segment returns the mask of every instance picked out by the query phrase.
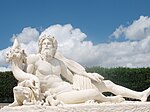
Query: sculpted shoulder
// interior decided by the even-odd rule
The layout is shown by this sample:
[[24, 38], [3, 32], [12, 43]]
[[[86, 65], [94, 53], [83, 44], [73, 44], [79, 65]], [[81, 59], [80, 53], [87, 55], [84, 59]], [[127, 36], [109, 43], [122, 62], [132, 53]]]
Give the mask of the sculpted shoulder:
[[28, 55], [26, 59], [27, 59], [27, 64], [33, 64], [37, 62], [40, 58], [39, 54], [31, 54], [29, 55]]
[[53, 59], [54, 63], [57, 63], [62, 66], [65, 66], [64, 62], [56, 58]]

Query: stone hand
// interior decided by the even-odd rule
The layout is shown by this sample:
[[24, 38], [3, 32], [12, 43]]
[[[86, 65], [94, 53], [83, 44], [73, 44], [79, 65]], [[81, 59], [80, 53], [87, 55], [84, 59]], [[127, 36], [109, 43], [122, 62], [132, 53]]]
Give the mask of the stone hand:
[[104, 78], [104, 77], [97, 73], [87, 73], [89, 78], [97, 82], [101, 82]]

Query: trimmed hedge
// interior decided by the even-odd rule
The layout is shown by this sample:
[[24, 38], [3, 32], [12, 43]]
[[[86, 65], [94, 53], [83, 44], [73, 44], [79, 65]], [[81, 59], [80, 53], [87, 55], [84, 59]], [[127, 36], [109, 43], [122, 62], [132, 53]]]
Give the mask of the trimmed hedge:
[[[129, 88], [133, 90], [140, 91], [142, 91], [150, 87], [150, 68], [121, 68], [123, 67], [115, 68], [108, 68], [96, 67], [92, 67], [90, 68], [86, 68], [86, 71], [89, 72], [96, 72], [100, 74], [105, 77], [106, 81], [107, 79], [113, 81], [115, 83], [125, 87]], [[9, 102], [13, 102], [13, 87], [17, 85], [17, 81], [14, 77], [12, 73], [13, 72], [0, 72], [0, 102], [2, 103]], [[150, 98], [149, 99], [150, 101]]]
[[101, 74], [106, 80], [110, 80], [115, 83], [125, 87], [129, 88], [133, 90], [140, 91], [142, 91], [148, 88], [149, 86], [150, 88], [150, 68], [125, 68], [121, 67], [115, 68], [108, 68], [96, 67], [92, 67], [90, 68], [86, 68], [87, 72], [95, 72]]
[[[115, 68], [110, 68], [96, 67], [92, 67], [90, 68], [86, 68], [86, 71], [89, 72], [95, 72], [101, 74], [103, 77], [104, 75], [105, 80], [110, 80], [116, 84], [123, 86], [136, 91], [142, 91], [150, 87], [150, 68], [125, 68], [121, 67]], [[149, 95], [148, 101], [150, 101], [150, 97]], [[130, 99], [128, 100], [132, 100], [134, 99]]]
[[3, 103], [9, 102], [13, 102], [13, 87], [17, 85], [17, 81], [14, 77], [12, 73], [13, 72], [8, 72], [10, 71], [6, 72], [0, 72], [0, 102]]

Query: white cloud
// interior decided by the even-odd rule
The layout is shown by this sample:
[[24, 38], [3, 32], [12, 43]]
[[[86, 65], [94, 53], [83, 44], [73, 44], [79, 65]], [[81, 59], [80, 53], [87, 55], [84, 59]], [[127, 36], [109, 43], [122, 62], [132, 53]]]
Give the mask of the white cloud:
[[112, 36], [115, 36], [113, 37], [118, 38], [122, 36], [122, 35], [126, 36], [124, 37], [130, 40], [141, 40], [148, 37], [149, 35], [150, 37], [150, 17], [144, 16], [146, 17], [142, 16], [139, 16], [141, 17], [137, 20], [133, 21], [133, 22], [130, 26], [126, 27], [123, 27], [123, 25], [120, 25], [119, 28], [118, 28], [113, 32]]
[[[150, 62], [149, 58], [145, 59], [145, 56], [149, 55], [150, 49], [149, 45], [148, 44], [150, 43], [149, 39], [150, 40], [148, 36], [142, 40], [141, 41], [137, 41], [129, 42], [131, 41], [119, 42], [111, 42], [107, 44], [103, 43], [103, 44], [92, 45], [94, 44], [90, 41], [85, 41], [86, 35], [79, 30], [78, 31], [78, 32], [73, 34], [72, 32], [76, 31], [76, 29], [72, 28], [73, 27], [69, 24], [70, 25], [63, 25], [65, 26], [57, 25], [51, 26], [45, 30], [42, 34], [50, 34], [55, 36], [58, 41], [59, 45], [59, 51], [61, 51], [65, 56], [77, 61], [83, 65], [88, 66], [100, 65], [101, 66], [107, 67], [126, 66], [128, 67], [130, 62], [130, 65], [137, 67], [149, 66], [148, 62], [149, 63]], [[123, 26], [119, 28], [125, 31], [125, 27], [124, 29]]]
[[[65, 25], [55, 25], [51, 26], [46, 29], [41, 33], [40, 37], [45, 34], [50, 35], [48, 34], [55, 36], [55, 37], [58, 41], [59, 46], [58, 50], [63, 53], [66, 57], [74, 60], [85, 66], [95, 66], [112, 67], [116, 67], [120, 66], [127, 67], [150, 67], [150, 41], [150, 37], [147, 33], [143, 34], [143, 39], [139, 40], [139, 39], [133, 41], [115, 42], [106, 43], [102, 43], [95, 45], [91, 41], [87, 41], [84, 39], [88, 37], [82, 32], [81, 32], [79, 28], [73, 28], [71, 24], [67, 24]], [[21, 45], [23, 49], [25, 49], [26, 52], [30, 54], [32, 53], [36, 53], [38, 49], [37, 42], [38, 38], [37, 37], [39, 33], [34, 33], [29, 35], [32, 35], [29, 40], [25, 38], [23, 38], [27, 34], [31, 33], [33, 30], [33, 28], [27, 28], [29, 29], [25, 32], [22, 31], [21, 33], [16, 35], [16, 39], [17, 38], [21, 39], [22, 44]], [[114, 34], [118, 39], [121, 32], [125, 32], [132, 26], [136, 26], [134, 25], [140, 22], [135, 22], [138, 20], [134, 21], [132, 25], [128, 27], [123, 27], [122, 25], [119, 29], [118, 33]], [[0, 66], [6, 66], [6, 62], [5, 64], [4, 59], [3, 53], [7, 50], [3, 50], [1, 51], [0, 52]], [[148, 20], [148, 17], [140, 17], [139, 21], [143, 20], [141, 18]], [[34, 30], [36, 32], [37, 32], [35, 28]], [[24, 36], [22, 38], [22, 36], [19, 35], [23, 35]], [[33, 36], [34, 38], [31, 37]]]
[[9, 47], [0, 51], [0, 71], [5, 71], [6, 69], [6, 71], [10, 70], [10, 68], [7, 62], [6, 61], [5, 57], [6, 55], [6, 51], [7, 53], [10, 48]]
[[24, 28], [20, 34], [17, 34], [13, 35], [12, 39], [11, 37], [12, 42], [15, 38], [17, 38], [19, 42], [20, 42], [23, 49], [25, 49], [26, 53], [28, 54], [33, 53], [37, 53], [37, 42], [39, 38], [39, 33], [36, 28], [35, 28], [28, 27]]
[[39, 37], [39, 33], [36, 29], [36, 28], [27, 27], [25, 28], [24, 28], [20, 34], [14, 34], [12, 38], [13, 41], [15, 37], [16, 38], [20, 41], [19, 42], [26, 44], [27, 44], [31, 41], [37, 41]]
[[0, 67], [0, 72], [11, 71], [11, 69], [7, 67]]
[[[24, 49], [26, 54], [33, 54], [38, 52], [38, 43], [34, 41], [30, 41], [29, 43], [25, 44], [21, 43], [21, 48]], [[37, 39], [37, 41], [38, 41], [38, 40]]]
[[113, 34], [110, 36], [115, 36], [113, 37], [118, 38], [123, 35], [123, 34], [126, 30], [126, 28], [122, 25], [120, 25], [119, 28], [116, 29], [114, 33], [113, 31]]
[[[20, 34], [13, 35], [13, 37], [11, 39], [13, 42], [14, 38], [17, 38], [21, 44], [21, 48], [22, 46], [23, 50], [24, 48], [27, 54], [32, 53], [36, 53], [37, 51], [37, 42], [39, 37], [39, 33], [35, 28], [28, 27], [24, 28]], [[6, 70], [10, 70], [10, 66], [9, 65], [5, 60], [6, 51], [7, 53], [9, 49], [9, 47], [0, 51], [0, 71]]]
[[44, 34], [51, 35], [57, 38], [58, 42], [60, 45], [60, 46], [64, 44], [69, 44], [66, 42], [71, 41], [69, 42], [74, 41], [78, 41], [76, 42], [83, 41], [86, 37], [86, 35], [85, 34], [81, 32], [79, 28], [76, 28], [74, 29], [71, 24], [67, 24], [63, 26], [58, 24], [59, 25], [54, 25], [49, 27], [42, 32], [40, 36], [40, 37], [44, 35]]

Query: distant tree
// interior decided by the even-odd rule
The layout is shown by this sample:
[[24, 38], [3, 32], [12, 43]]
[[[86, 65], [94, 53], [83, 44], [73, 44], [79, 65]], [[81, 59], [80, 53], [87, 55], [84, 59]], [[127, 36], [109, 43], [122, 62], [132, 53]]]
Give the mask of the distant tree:
[[13, 72], [8, 71], [10, 72], [0, 72], [0, 102], [12, 102], [13, 100], [13, 87], [17, 85], [17, 81], [14, 77], [12, 73]]

